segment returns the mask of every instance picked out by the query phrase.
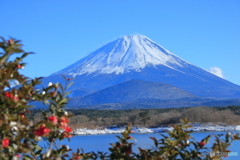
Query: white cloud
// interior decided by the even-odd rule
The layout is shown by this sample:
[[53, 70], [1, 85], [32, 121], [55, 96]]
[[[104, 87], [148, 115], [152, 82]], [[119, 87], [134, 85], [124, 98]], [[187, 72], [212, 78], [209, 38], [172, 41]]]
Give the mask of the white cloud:
[[209, 72], [219, 77], [224, 78], [223, 72], [221, 68], [217, 67], [211, 67], [209, 70]]

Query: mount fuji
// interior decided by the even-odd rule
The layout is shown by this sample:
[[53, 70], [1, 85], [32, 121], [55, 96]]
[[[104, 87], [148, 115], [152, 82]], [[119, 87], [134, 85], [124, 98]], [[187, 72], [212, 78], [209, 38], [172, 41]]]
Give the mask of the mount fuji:
[[66, 74], [70, 75], [74, 77], [78, 75], [89, 74], [93, 73], [94, 75], [101, 74], [112, 74], [110, 73], [121, 74], [128, 73], [132, 71], [139, 72], [146, 67], [152, 67], [156, 68], [156, 66], [161, 65], [165, 66], [174, 70], [182, 72], [176, 68], [183, 67], [187, 67], [188, 63], [178, 57], [165, 49], [159, 45], [158, 45], [148, 38], [144, 36], [138, 35], [131, 36], [124, 36], [104, 46], [98, 50], [86, 57], [64, 69], [54, 74]]
[[43, 79], [43, 83], [54, 82], [59, 82], [63, 84], [62, 75], [64, 75], [68, 78], [73, 78], [74, 84], [69, 89], [72, 93], [72, 97], [82, 97], [121, 83], [136, 79], [149, 82], [160, 82], [169, 84], [196, 96], [207, 98], [223, 98], [227, 99], [232, 98], [240, 98], [240, 86], [239, 86], [219, 77], [184, 60], [169, 51], [145, 36], [141, 35], [130, 35], [128, 36], [124, 36], [105, 45], [84, 58], [81, 59], [75, 63]]

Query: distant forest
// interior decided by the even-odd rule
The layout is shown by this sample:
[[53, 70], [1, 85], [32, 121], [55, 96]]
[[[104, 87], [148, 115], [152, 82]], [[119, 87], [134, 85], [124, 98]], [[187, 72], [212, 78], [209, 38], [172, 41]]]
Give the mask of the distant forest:
[[[152, 127], [167, 126], [171, 124], [179, 123], [180, 119], [185, 118], [185, 117], [191, 122], [197, 122], [204, 123], [211, 122], [216, 124], [220, 122], [224, 124], [240, 125], [240, 106], [216, 107], [203, 107], [199, 107], [183, 108], [172, 108], [150, 109], [140, 109], [118, 110], [108, 110], [86, 109], [69, 109], [68, 112], [70, 115], [74, 115], [70, 118], [70, 123], [71, 127], [76, 128], [101, 128], [115, 125], [120, 126], [124, 126], [131, 122], [132, 125], [139, 126]], [[28, 116], [34, 121], [40, 120], [41, 116], [41, 110], [32, 110]]]

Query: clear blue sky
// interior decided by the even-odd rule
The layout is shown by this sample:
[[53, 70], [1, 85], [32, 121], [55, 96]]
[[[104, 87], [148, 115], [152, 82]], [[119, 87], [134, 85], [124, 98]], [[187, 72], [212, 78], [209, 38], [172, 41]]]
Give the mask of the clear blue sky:
[[56, 0], [0, 0], [0, 8], [1, 12], [0, 25], [0, 36], [6, 38], [13, 37], [22, 40], [25, 50], [35, 52], [35, 55], [31, 55], [25, 60], [28, 64], [23, 73], [32, 78], [42, 76], [47, 76], [70, 65], [105, 44], [124, 35], [135, 34], [143, 34], [178, 56], [185, 60], [206, 70], [210, 70], [211, 67], [217, 67], [218, 71], [223, 73], [224, 78], [240, 86], [240, 0], [147, 0], [143, 1], [137, 0], [73, 0], [66, 1]]

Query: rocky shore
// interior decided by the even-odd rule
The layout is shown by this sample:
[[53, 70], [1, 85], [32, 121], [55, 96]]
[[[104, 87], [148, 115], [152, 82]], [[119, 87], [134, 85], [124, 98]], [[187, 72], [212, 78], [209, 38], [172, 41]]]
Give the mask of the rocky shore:
[[[214, 131], [240, 131], [240, 125], [234, 125], [236, 126], [230, 125], [222, 125], [204, 124], [197, 124], [193, 125], [190, 126], [193, 126], [187, 129], [189, 131], [195, 132]], [[125, 127], [121, 127], [113, 126], [112, 127], [108, 127], [103, 129], [96, 129], [78, 128], [73, 130], [73, 134], [78, 135], [86, 135], [105, 134], [118, 134], [122, 133], [125, 129]], [[173, 129], [173, 127], [158, 127], [154, 128], [136, 127], [132, 127], [133, 133], [143, 133], [141, 134], [148, 133], [156, 133], [172, 131]]]

